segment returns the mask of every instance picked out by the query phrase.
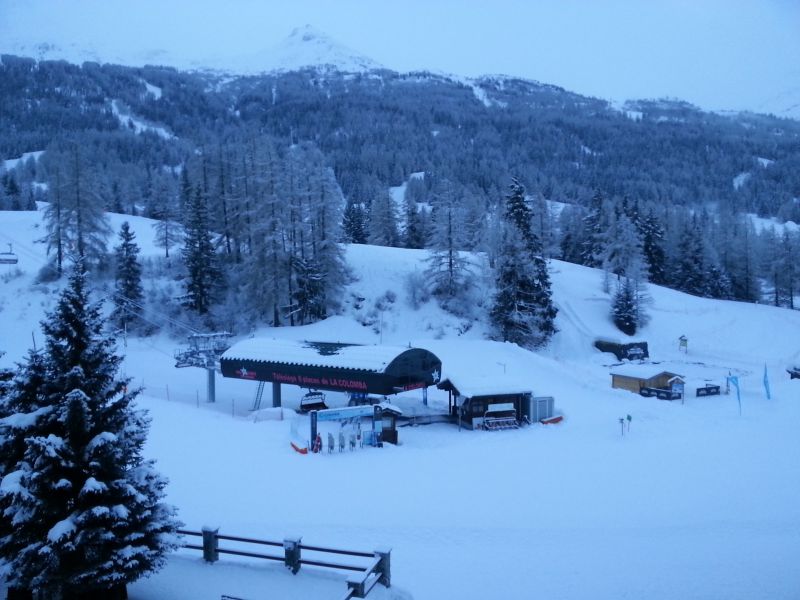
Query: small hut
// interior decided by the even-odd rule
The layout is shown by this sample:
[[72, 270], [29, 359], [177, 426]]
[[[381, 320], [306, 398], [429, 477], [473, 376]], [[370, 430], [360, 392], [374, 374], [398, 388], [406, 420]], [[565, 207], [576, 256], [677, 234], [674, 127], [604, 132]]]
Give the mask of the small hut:
[[618, 388], [645, 395], [657, 395], [655, 394], [642, 393], [647, 390], [671, 390], [677, 385], [681, 387], [684, 383], [684, 376], [669, 371], [659, 370], [655, 365], [625, 365], [611, 372], [612, 382], [612, 388]]
[[490, 380], [480, 377], [467, 377], [460, 375], [457, 382], [451, 377], [437, 384], [437, 388], [448, 391], [450, 414], [459, 421], [461, 425], [469, 429], [499, 429], [518, 426], [520, 422], [535, 422], [552, 417], [554, 409], [552, 397], [535, 398], [529, 382], [525, 381], [504, 381]]

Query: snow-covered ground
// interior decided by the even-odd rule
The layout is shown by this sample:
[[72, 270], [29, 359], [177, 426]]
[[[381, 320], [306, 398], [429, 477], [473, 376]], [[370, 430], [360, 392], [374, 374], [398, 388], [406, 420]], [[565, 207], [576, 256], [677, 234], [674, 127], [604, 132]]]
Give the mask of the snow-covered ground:
[[782, 223], [777, 218], [769, 218], [759, 217], [755, 214], [749, 214], [746, 215], [752, 222], [759, 233], [766, 229], [773, 228], [778, 235], [782, 235], [786, 231], [793, 233], [800, 231], [800, 224], [790, 221]]
[[[281, 540], [285, 535], [302, 535], [305, 543], [365, 550], [392, 547], [392, 589], [377, 588], [370, 596], [379, 599], [510, 598], [610, 599], [739, 598], [797, 599], [800, 588], [800, 435], [800, 380], [789, 381], [784, 367], [800, 361], [800, 311], [698, 298], [650, 285], [650, 323], [635, 339], [648, 341], [655, 367], [687, 376], [686, 402], [664, 402], [609, 388], [612, 357], [591, 347], [595, 337], [625, 339], [608, 320], [609, 302], [598, 271], [560, 262], [551, 264], [559, 331], [546, 351], [532, 354], [511, 344], [484, 341], [486, 326], [447, 315], [431, 302], [413, 311], [403, 282], [408, 274], [424, 269], [425, 252], [354, 245], [347, 248], [347, 259], [358, 279], [350, 285], [343, 314], [307, 327], [257, 330], [256, 335], [290, 339], [414, 345], [429, 348], [443, 360], [443, 373], [487, 381], [527, 380], [535, 394], [554, 396], [563, 423], [503, 432], [472, 432], [441, 424], [400, 429], [400, 445], [331, 455], [301, 455], [291, 450], [293, 419], [267, 420], [250, 413], [255, 383], [217, 378], [217, 403], [205, 403], [205, 372], [173, 368], [172, 353], [181, 342], [163, 336], [128, 340], [124, 372], [146, 388], [139, 401], [153, 416], [147, 450], [170, 481], [168, 495], [189, 530], [218, 525], [222, 533]], [[228, 559], [209, 566], [195, 552], [181, 551], [161, 573], [130, 586], [131, 600], [218, 599], [223, 593], [251, 600], [271, 598], [340, 598], [346, 589], [344, 575], [306, 568], [294, 577], [279, 564]], [[37, 323], [58, 296], [53, 284], [32, 286], [32, 278], [45, 261], [39, 213], [0, 213], [0, 245], [11, 240], [20, 258], [18, 270], [0, 268], [0, 348], [7, 351], [0, 364], [7, 365], [24, 356]], [[741, 378], [742, 416], [734, 394], [695, 399], [692, 389], [707, 381], [723, 384], [729, 371]], [[160, 255], [147, 219], [111, 215], [114, 231], [124, 219], [130, 221], [146, 256]], [[296, 407], [304, 390], [284, 385], [284, 405]], [[421, 403], [418, 390], [392, 400], [407, 410]], [[446, 393], [429, 389], [431, 406], [447, 406]], [[630, 431], [621, 436], [619, 418], [632, 415]], [[768, 401], [763, 385], [765, 364], [773, 397]], [[678, 350], [678, 336], [688, 336], [688, 354]]]
[[10, 171], [16, 168], [20, 163], [24, 164], [31, 158], [37, 162], [44, 151], [25, 152], [21, 157], [8, 159], [0, 161], [0, 171]]
[[[175, 136], [161, 126], [151, 124], [131, 113], [122, 103], [117, 100], [111, 100], [111, 106], [112, 112], [121, 124], [122, 126], [131, 128], [136, 134], [140, 134], [144, 132], [152, 132], [164, 139], [173, 139]], [[156, 99], [160, 97], [161, 89], [145, 83], [148, 93], [153, 94]]]

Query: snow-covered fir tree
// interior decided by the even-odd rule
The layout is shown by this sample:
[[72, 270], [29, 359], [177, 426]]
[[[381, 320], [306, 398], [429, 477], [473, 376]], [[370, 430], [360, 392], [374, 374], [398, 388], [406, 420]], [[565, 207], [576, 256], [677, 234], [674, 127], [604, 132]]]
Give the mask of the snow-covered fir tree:
[[677, 289], [694, 295], [715, 298], [731, 298], [731, 287], [730, 280], [718, 257], [716, 250], [704, 234], [704, 229], [696, 215], [685, 221], [680, 230], [675, 259], [677, 268], [671, 274], [670, 282]]
[[[718, 242], [715, 253], [719, 258], [719, 265], [726, 273], [730, 281], [730, 293], [732, 297], [738, 300], [753, 302], [761, 299], [761, 289], [757, 275], [756, 236], [755, 228], [751, 219], [742, 214], [731, 214], [729, 210], [719, 210], [719, 227]], [[715, 225], [710, 217], [703, 213], [700, 225], [703, 231], [713, 231]]]
[[590, 200], [589, 205], [583, 219], [583, 229], [581, 239], [581, 264], [591, 267], [601, 267], [607, 237], [607, 231], [609, 223], [609, 214], [604, 197], [598, 189]]
[[612, 307], [612, 320], [619, 330], [628, 335], [635, 335], [640, 322], [640, 316], [639, 312], [640, 308], [636, 286], [633, 280], [627, 277], [623, 277], [617, 281], [617, 287], [613, 298]]
[[217, 258], [209, 228], [209, 218], [206, 199], [199, 186], [192, 195], [186, 210], [186, 219], [182, 257], [186, 270], [186, 293], [183, 305], [200, 315], [207, 315], [215, 302], [220, 284], [221, 272], [218, 266]]
[[116, 270], [115, 277], [114, 310], [112, 314], [112, 320], [120, 328], [129, 331], [134, 331], [140, 328], [143, 323], [139, 315], [142, 309], [143, 293], [141, 279], [141, 266], [138, 260], [139, 248], [135, 241], [135, 234], [130, 228], [129, 224], [126, 220], [121, 226], [119, 237], [120, 243], [115, 249]]
[[641, 236], [643, 253], [648, 269], [648, 280], [654, 284], [663, 285], [667, 282], [665, 270], [666, 266], [666, 256], [664, 246], [664, 231], [663, 226], [656, 215], [654, 210], [650, 208], [645, 216], [640, 221], [639, 231]]
[[306, 258], [301, 256], [297, 256], [292, 259], [295, 282], [293, 287], [292, 304], [293, 309], [290, 316], [293, 322], [298, 325], [315, 322], [326, 317], [324, 276], [317, 261], [312, 257]]
[[348, 200], [343, 217], [343, 222], [344, 238], [347, 243], [354, 243], [363, 244], [367, 242], [366, 224], [366, 217], [364, 208], [362, 204]]
[[646, 271], [642, 240], [634, 224], [623, 211], [613, 217], [611, 224], [605, 236], [607, 240], [603, 249], [602, 266], [606, 275], [605, 281], [606, 291], [610, 289], [609, 277], [614, 276], [619, 279], [624, 276], [630, 277], [632, 272], [636, 271], [636, 278], [640, 279]]
[[561, 260], [578, 264], [582, 264], [581, 256], [583, 235], [583, 219], [584, 215], [583, 208], [579, 205], [566, 205], [558, 216], [559, 227], [561, 235], [559, 245], [559, 253], [558, 255]]
[[14, 171], [9, 172], [4, 172], [0, 178], [0, 210], [10, 210], [14, 211], [27, 210], [36, 210], [36, 205], [31, 193], [25, 194], [18, 183]]
[[[5, 367], [0, 367], [0, 406], [8, 390], [10, 380], [14, 377], [14, 372], [12, 369]], [[0, 358], [5, 354], [5, 351], [0, 350]]]
[[411, 249], [420, 249], [425, 247], [425, 243], [428, 235], [427, 226], [427, 210], [419, 207], [413, 195], [408, 192], [408, 187], [404, 196], [404, 205], [405, 221], [403, 235], [403, 247]]
[[495, 293], [490, 311], [490, 320], [500, 339], [513, 342], [523, 346], [539, 346], [541, 338], [536, 313], [534, 275], [527, 257], [526, 246], [519, 230], [510, 225], [506, 225], [501, 248], [496, 260], [495, 273]]
[[702, 232], [695, 218], [692, 223], [688, 223], [684, 229], [678, 247], [677, 268], [673, 276], [677, 289], [698, 296], [708, 296], [707, 280], [708, 274], [706, 270], [706, 250]]
[[[15, 375], [11, 370], [0, 373], [0, 478], [18, 471], [18, 466], [24, 459], [27, 445], [25, 435], [36, 420], [51, 411], [45, 396], [47, 377], [43, 352], [35, 349], [29, 351], [25, 361], [19, 365]], [[13, 493], [4, 493], [0, 485], [0, 566], [2, 566], [4, 549], [11, 553], [15, 552], [15, 525], [11, 518], [15, 499]], [[23, 587], [18, 587], [11, 583], [8, 592], [8, 600], [33, 600], [31, 591]], [[15, 482], [13, 477], [9, 481]]]
[[126, 584], [163, 566], [165, 555], [177, 545], [175, 510], [162, 502], [166, 482], [142, 455], [149, 418], [132, 403], [138, 392], [117, 375], [121, 359], [115, 352], [113, 339], [104, 333], [100, 304], [90, 301], [83, 262], [77, 263], [55, 309], [42, 324], [46, 345], [41, 355], [32, 352], [3, 402], [5, 417], [0, 428], [3, 446], [12, 450], [6, 455], [0, 493], [3, 505], [0, 556], [8, 585], [49, 600], [124, 599]]
[[612, 320], [619, 329], [629, 335], [633, 335], [639, 327], [646, 323], [647, 317], [644, 308], [646, 296], [644, 285], [647, 279], [648, 267], [644, 253], [640, 230], [636, 225], [639, 219], [635, 204], [629, 204], [624, 199], [614, 217], [607, 233], [607, 240], [603, 262], [606, 291], [612, 286], [610, 279], [614, 280], [614, 291], [612, 303]]
[[496, 272], [496, 293], [490, 314], [492, 322], [502, 339], [528, 346], [539, 347], [545, 345], [556, 331], [555, 322], [557, 311], [552, 301], [551, 288], [547, 264], [542, 254], [541, 242], [532, 229], [532, 212], [526, 200], [524, 187], [514, 178], [506, 199], [501, 250], [498, 254]]

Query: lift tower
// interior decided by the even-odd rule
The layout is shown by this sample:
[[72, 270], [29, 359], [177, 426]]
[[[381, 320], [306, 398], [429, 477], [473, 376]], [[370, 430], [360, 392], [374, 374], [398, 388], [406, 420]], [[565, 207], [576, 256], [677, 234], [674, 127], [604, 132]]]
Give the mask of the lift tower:
[[207, 402], [215, 402], [215, 373], [220, 370], [220, 357], [230, 346], [229, 340], [233, 333], [223, 331], [211, 333], [199, 333], [188, 336], [188, 346], [176, 351], [174, 355], [176, 361], [175, 368], [194, 367], [206, 369], [207, 373]]

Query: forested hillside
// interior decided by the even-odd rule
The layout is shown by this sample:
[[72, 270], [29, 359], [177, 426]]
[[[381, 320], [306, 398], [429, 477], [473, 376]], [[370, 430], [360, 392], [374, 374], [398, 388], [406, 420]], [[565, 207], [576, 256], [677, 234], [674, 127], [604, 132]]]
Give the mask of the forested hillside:
[[[498, 76], [467, 80], [427, 73], [400, 74], [383, 69], [350, 74], [323, 67], [246, 77], [154, 67], [135, 68], [89, 63], [78, 65], [3, 55], [0, 67], [0, 157], [8, 159], [0, 188], [0, 209], [30, 209], [36, 199], [49, 201], [47, 242], [56, 267], [85, 234], [74, 229], [96, 220], [75, 218], [80, 212], [109, 210], [158, 218], [165, 261], [179, 253], [180, 265], [168, 264], [182, 282], [184, 307], [203, 316], [232, 302], [243, 317], [281, 324], [310, 322], [338, 309], [346, 272], [337, 243], [343, 241], [431, 249], [437, 252], [485, 252], [491, 270], [502, 247], [499, 225], [512, 176], [528, 191], [534, 233], [541, 239], [543, 255], [605, 268], [610, 275], [670, 285], [695, 294], [794, 306], [797, 289], [798, 235], [792, 226], [758, 232], [745, 213], [800, 222], [800, 122], [761, 115], [707, 113], [678, 100], [634, 101], [618, 107], [541, 83]], [[110, 236], [97, 221], [96, 242], [88, 245], [102, 267]], [[451, 285], [445, 299], [438, 284], [429, 289], [450, 307], [464, 306]], [[447, 277], [468, 289], [467, 265], [457, 277], [452, 263]], [[190, 282], [192, 273], [204, 272], [208, 283]], [[250, 272], [266, 273], [253, 282]]]

